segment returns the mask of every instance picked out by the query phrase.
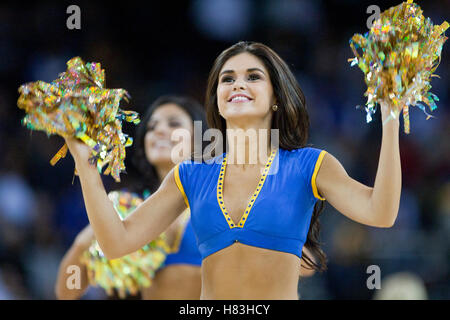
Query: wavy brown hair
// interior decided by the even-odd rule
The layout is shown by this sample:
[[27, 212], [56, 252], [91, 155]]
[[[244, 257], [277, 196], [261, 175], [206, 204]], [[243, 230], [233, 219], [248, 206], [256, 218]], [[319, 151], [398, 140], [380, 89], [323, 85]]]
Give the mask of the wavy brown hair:
[[[287, 65], [272, 49], [261, 43], [241, 41], [225, 50], [217, 57], [209, 74], [205, 102], [208, 124], [210, 128], [218, 128], [222, 133], [224, 146], [226, 146], [226, 121], [219, 113], [217, 102], [217, 90], [219, 74], [226, 61], [232, 57], [245, 52], [253, 55], [260, 59], [268, 71], [277, 103], [279, 107], [272, 117], [271, 129], [279, 129], [279, 147], [288, 150], [298, 149], [305, 147], [308, 139], [309, 123], [309, 118], [306, 107], [305, 97], [296, 79]], [[314, 207], [305, 247], [311, 252], [312, 256], [303, 251], [302, 258], [308, 268], [320, 271], [326, 270], [326, 255], [321, 249], [319, 240], [320, 228], [319, 216], [323, 209], [325, 203], [319, 200]]]

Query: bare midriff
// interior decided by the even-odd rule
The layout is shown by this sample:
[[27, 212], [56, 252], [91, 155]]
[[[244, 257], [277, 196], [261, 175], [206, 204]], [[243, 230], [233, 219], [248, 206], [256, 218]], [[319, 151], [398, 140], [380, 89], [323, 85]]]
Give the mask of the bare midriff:
[[197, 300], [200, 298], [201, 288], [201, 272], [200, 267], [186, 264], [177, 264], [175, 265], [170, 265], [157, 272], [150, 287], [142, 290], [142, 298], [146, 300]]
[[294, 300], [298, 299], [298, 285], [300, 265], [300, 259], [295, 255], [287, 253], [245, 245], [237, 242], [230, 246], [212, 254], [204, 259], [202, 265], [202, 288], [201, 299], [210, 300], [214, 299], [247, 300]]

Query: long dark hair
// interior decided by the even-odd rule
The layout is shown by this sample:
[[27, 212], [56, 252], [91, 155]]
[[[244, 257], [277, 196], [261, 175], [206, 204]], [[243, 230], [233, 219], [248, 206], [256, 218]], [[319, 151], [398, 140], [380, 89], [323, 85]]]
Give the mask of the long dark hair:
[[171, 103], [178, 106], [189, 114], [193, 122], [196, 121], [201, 121], [202, 127], [202, 136], [207, 127], [204, 108], [197, 101], [190, 97], [174, 95], [166, 95], [160, 97], [154, 101], [148, 109], [141, 121], [136, 130], [135, 154], [132, 161], [143, 177], [142, 184], [139, 188], [142, 192], [146, 188], [152, 193], [158, 189], [160, 182], [156, 169], [148, 160], [145, 154], [145, 149], [144, 138], [147, 131], [147, 124], [154, 112], [162, 105]]
[[[279, 129], [279, 147], [284, 149], [291, 150], [305, 147], [308, 139], [309, 123], [309, 118], [306, 107], [305, 97], [296, 79], [285, 62], [270, 48], [261, 43], [241, 41], [225, 50], [217, 57], [209, 74], [205, 102], [208, 123], [209, 127], [218, 129], [222, 132], [225, 146], [226, 144], [226, 121], [219, 113], [217, 102], [217, 90], [219, 74], [223, 66], [228, 59], [241, 53], [247, 52], [259, 58], [268, 70], [276, 100], [279, 107], [277, 111], [273, 113], [271, 129]], [[320, 271], [326, 270], [326, 254], [321, 250], [319, 241], [320, 227], [319, 216], [323, 209], [325, 203], [319, 200], [314, 207], [310, 225], [305, 246], [315, 258], [311, 257], [304, 251], [302, 258], [308, 268]]]

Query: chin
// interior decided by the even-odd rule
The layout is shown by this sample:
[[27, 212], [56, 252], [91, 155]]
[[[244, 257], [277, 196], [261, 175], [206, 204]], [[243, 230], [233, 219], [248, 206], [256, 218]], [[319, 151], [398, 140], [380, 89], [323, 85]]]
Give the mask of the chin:
[[259, 118], [263, 117], [264, 115], [258, 112], [255, 112], [255, 110], [228, 110], [225, 115], [225, 119], [234, 121], [247, 120]]
[[173, 164], [170, 153], [162, 155], [161, 154], [157, 155], [151, 155], [148, 157], [147, 158], [150, 163], [154, 166], [166, 166], [170, 164]]

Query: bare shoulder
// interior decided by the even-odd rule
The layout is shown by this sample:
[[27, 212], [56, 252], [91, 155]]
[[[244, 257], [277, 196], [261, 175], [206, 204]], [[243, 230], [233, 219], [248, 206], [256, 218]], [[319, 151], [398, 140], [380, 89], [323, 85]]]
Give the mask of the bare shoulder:
[[375, 225], [373, 221], [367, 213], [371, 211], [370, 204], [370, 199], [373, 189], [357, 181], [349, 176], [341, 163], [331, 154], [328, 154], [324, 157], [322, 165], [316, 179], [317, 186], [319, 192], [336, 210], [352, 220], [362, 224]]
[[349, 177], [345, 169], [341, 163], [336, 157], [331, 154], [327, 152], [324, 157], [316, 178], [316, 182], [319, 193], [323, 195], [326, 199], [332, 189], [349, 179]]
[[326, 152], [322, 161], [317, 177], [317, 182], [320, 186], [320, 182], [329, 178], [341, 176], [347, 176], [347, 173], [345, 169], [341, 163], [336, 157], [331, 154], [327, 152]]
[[173, 201], [180, 203], [179, 199], [183, 204], [183, 195], [181, 190], [180, 190], [178, 170], [178, 166], [176, 166], [170, 170], [170, 171], [163, 180], [160, 186], [154, 195], [158, 197], [162, 196]]

